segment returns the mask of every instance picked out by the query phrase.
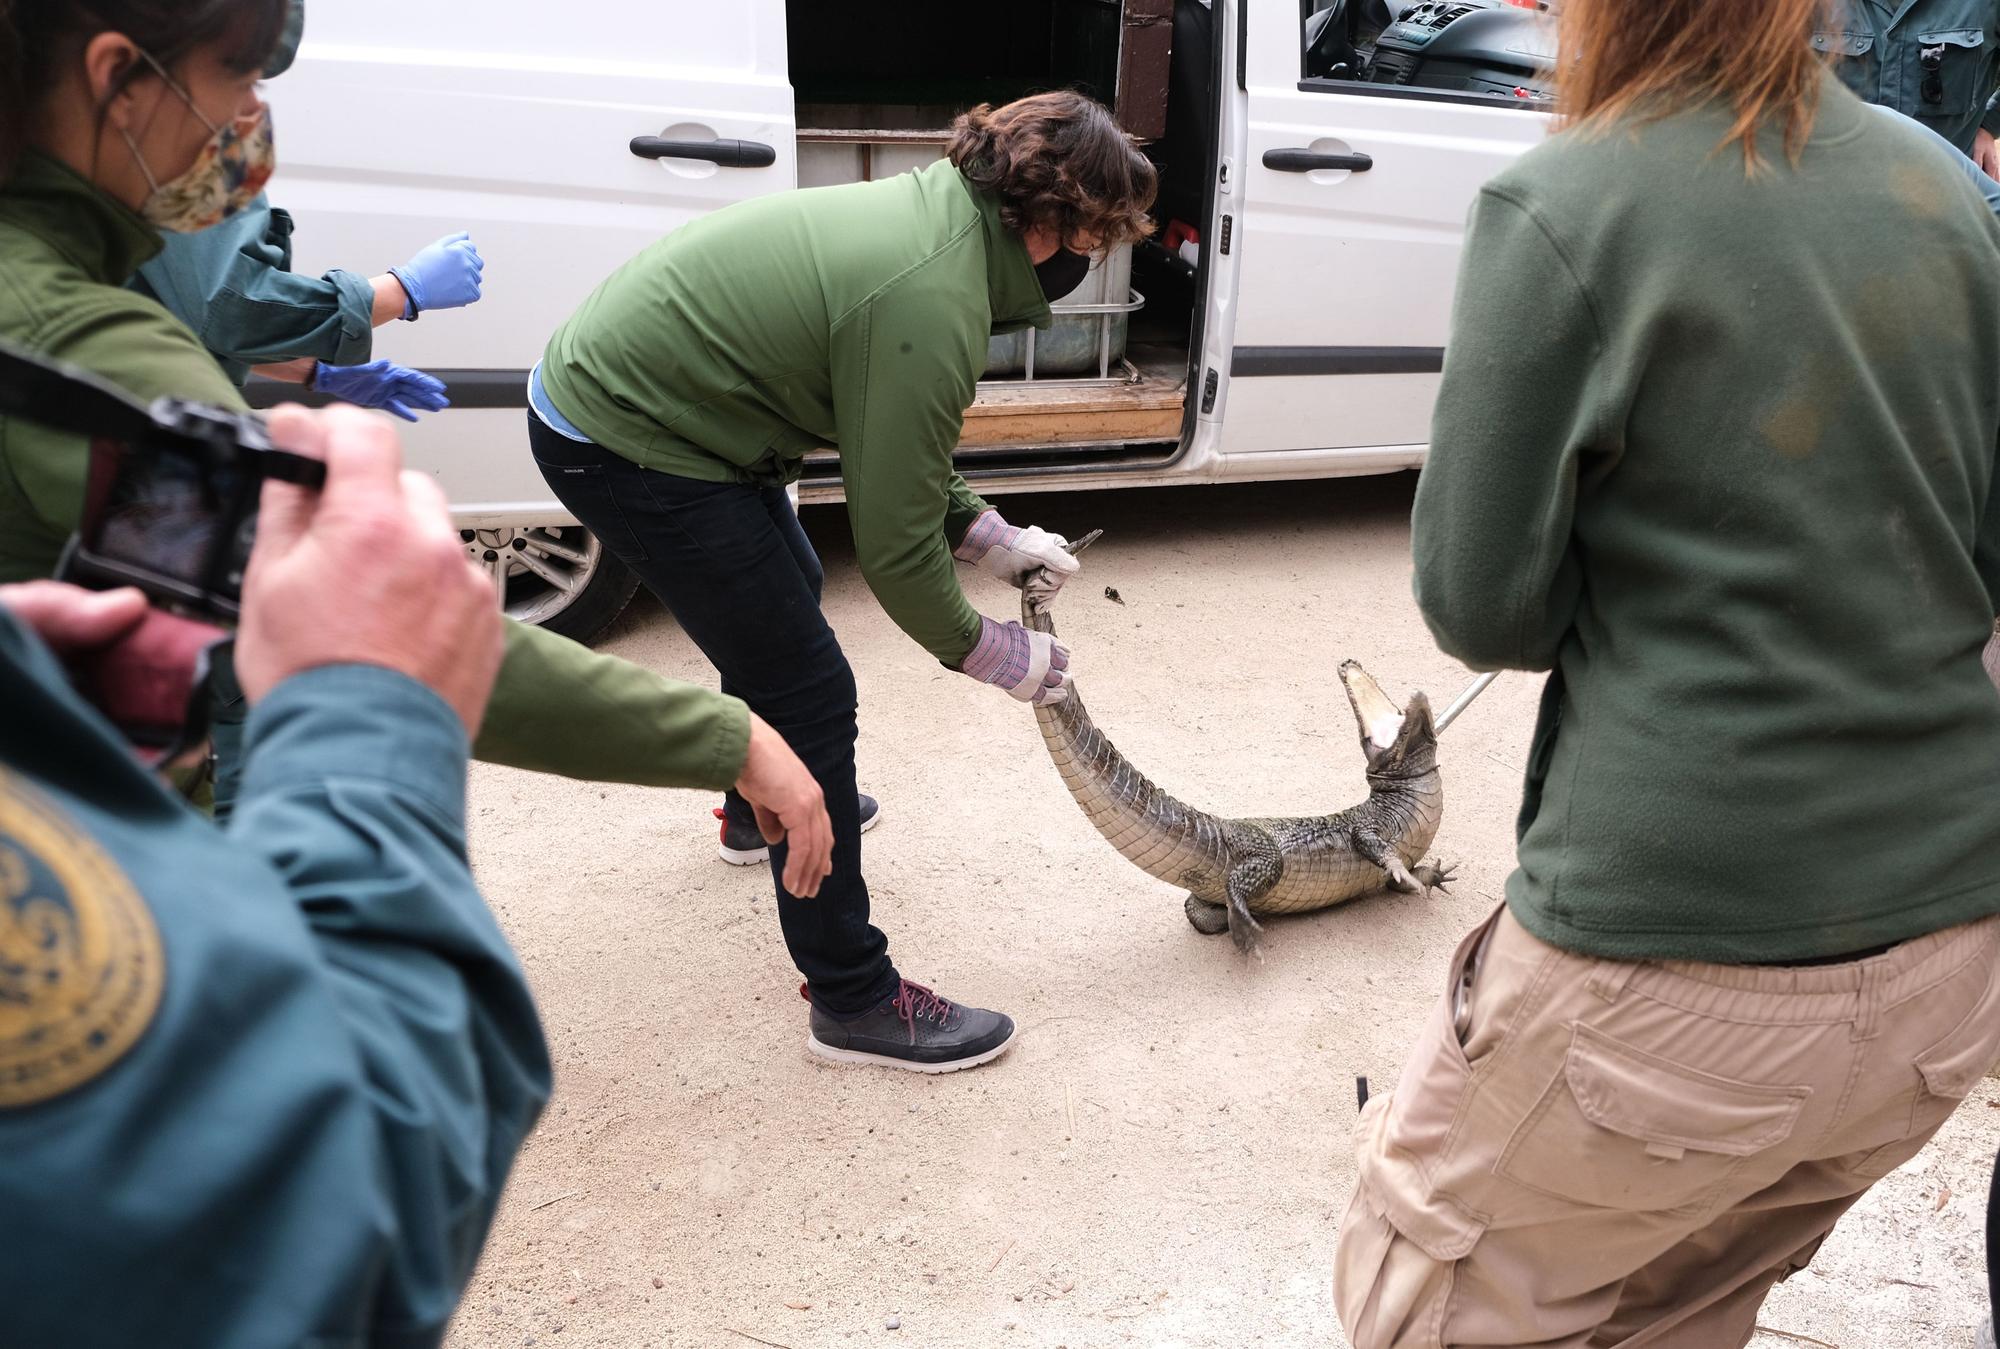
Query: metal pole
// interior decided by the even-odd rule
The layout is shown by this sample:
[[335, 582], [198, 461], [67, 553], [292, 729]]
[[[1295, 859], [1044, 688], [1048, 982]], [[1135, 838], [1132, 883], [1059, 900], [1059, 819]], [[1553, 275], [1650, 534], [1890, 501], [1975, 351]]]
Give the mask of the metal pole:
[[1493, 671], [1479, 675], [1447, 708], [1435, 722], [1435, 733], [1441, 734], [1461, 712], [1498, 678], [1500, 672]]

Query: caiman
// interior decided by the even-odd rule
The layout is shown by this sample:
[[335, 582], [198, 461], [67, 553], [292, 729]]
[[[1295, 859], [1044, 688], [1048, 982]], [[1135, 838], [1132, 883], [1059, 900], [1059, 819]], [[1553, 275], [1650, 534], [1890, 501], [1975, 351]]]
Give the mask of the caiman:
[[[1254, 951], [1262, 928], [1254, 916], [1319, 910], [1385, 888], [1414, 893], [1445, 889], [1453, 870], [1436, 862], [1419, 863], [1439, 828], [1443, 802], [1436, 734], [1428, 698], [1420, 691], [1400, 710], [1358, 663], [1348, 660], [1338, 670], [1359, 730], [1369, 794], [1363, 802], [1335, 814], [1302, 817], [1223, 819], [1186, 805], [1163, 791], [1130, 764], [1091, 719], [1073, 682], [1065, 701], [1035, 710], [1044, 741], [1071, 794], [1100, 833], [1127, 859], [1152, 877], [1187, 889], [1186, 915], [1197, 931], [1212, 935], [1228, 931], [1240, 951]], [[1054, 635], [1048, 602], [1053, 588], [1038, 583], [1023, 590], [1023, 625]], [[1099, 536], [1094, 532], [1070, 547], [1078, 552]]]

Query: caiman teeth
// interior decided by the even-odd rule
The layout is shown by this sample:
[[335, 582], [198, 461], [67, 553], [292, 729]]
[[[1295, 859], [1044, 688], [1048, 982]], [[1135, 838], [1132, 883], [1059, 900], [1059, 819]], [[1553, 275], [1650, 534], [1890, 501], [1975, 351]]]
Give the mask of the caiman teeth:
[[1395, 743], [1403, 725], [1403, 712], [1357, 662], [1350, 660], [1340, 664], [1339, 673], [1364, 740], [1378, 749], [1386, 750]]

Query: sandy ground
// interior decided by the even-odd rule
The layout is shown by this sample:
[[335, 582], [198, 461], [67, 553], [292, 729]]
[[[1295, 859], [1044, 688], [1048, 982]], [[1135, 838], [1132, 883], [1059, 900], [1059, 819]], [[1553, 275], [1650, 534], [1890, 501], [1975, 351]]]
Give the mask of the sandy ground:
[[[525, 1150], [450, 1343], [472, 1346], [1196, 1346], [1343, 1344], [1328, 1294], [1336, 1222], [1351, 1185], [1356, 1073], [1389, 1083], [1441, 984], [1448, 953], [1500, 894], [1537, 682], [1504, 677], [1443, 739], [1447, 810], [1437, 850], [1461, 868], [1452, 896], [1382, 896], [1270, 926], [1262, 964], [1188, 928], [1177, 892], [1136, 872], [1099, 839], [1064, 792], [1024, 708], [939, 667], [891, 627], [855, 574], [840, 511], [806, 512], [829, 569], [826, 606], [855, 666], [862, 694], [860, 780], [885, 801], [885, 823], [865, 841], [876, 915], [905, 974], [1017, 1017], [1020, 1043], [996, 1065], [943, 1078], [822, 1065], [804, 1053], [805, 1009], [777, 930], [766, 874], [716, 862], [707, 796], [589, 787], [483, 766], [475, 772], [473, 846], [480, 877], [534, 979], [558, 1067], [557, 1096]], [[1397, 696], [1420, 687], [1441, 707], [1468, 676], [1434, 649], [1409, 597], [1406, 476], [1351, 482], [1012, 498], [1008, 515], [1069, 533], [1107, 529], [1056, 612], [1096, 718], [1141, 769], [1192, 803], [1230, 814], [1327, 811], [1362, 796], [1361, 758], [1334, 668], [1353, 656]], [[1801, 1275], [1768, 1302], [1758, 1346], [1968, 1347], [1983, 1304], [1981, 1237], [1986, 1177], [2000, 1137], [2000, 1097], [1989, 1083], [1921, 1157], [1877, 1188]], [[649, 600], [623, 621], [607, 648], [671, 675], [705, 681], [702, 658]], [[966, 584], [986, 613], [1009, 616], [1012, 596], [980, 574]]]

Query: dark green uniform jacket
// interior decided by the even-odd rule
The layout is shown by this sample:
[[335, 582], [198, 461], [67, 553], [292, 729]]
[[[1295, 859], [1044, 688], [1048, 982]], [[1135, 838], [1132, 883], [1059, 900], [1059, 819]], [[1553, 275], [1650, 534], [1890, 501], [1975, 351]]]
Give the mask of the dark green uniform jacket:
[[542, 367], [544, 389], [563, 416], [603, 446], [651, 469], [704, 481], [782, 484], [796, 479], [809, 450], [836, 447], [860, 566], [873, 592], [897, 625], [946, 664], [955, 665], [971, 650], [981, 624], [957, 583], [950, 552], [985, 505], [953, 470], [952, 458], [992, 334], [1050, 323], [1050, 313], [1022, 239], [1001, 225], [996, 202], [975, 190], [950, 162], [876, 182], [781, 194], [731, 206], [677, 229], [613, 273], [550, 340]]
[[12, 1349], [278, 1349], [297, 1346], [404, 1349], [435, 1345], [477, 1258], [513, 1159], [551, 1091], [551, 1064], [521, 968], [472, 881], [464, 849], [465, 734], [455, 714], [431, 690], [378, 666], [326, 666], [286, 680], [252, 714], [247, 788], [226, 834], [190, 811], [141, 768], [114, 731], [72, 692], [57, 661], [10, 617], [0, 622], [0, 976], [0, 1209], [7, 1232], [0, 1272], [1, 1339]]
[[1753, 963], [1852, 953], [2000, 911], [2000, 703], [1979, 659], [2000, 607], [2000, 514], [1993, 496], [2000, 394], [2000, 224], [1945, 149], [1828, 81], [1814, 133], [1795, 169], [1768, 143], [1765, 172], [1748, 180], [1737, 149], [1716, 152], [1732, 117], [1708, 108], [1596, 136], [1564, 131], [1494, 178], [1473, 206], [1430, 451], [1413, 511], [1417, 598], [1442, 648], [1478, 668], [1552, 669], [1529, 761], [1510, 908], [1544, 941], [1592, 955]]
[[291, 272], [293, 219], [260, 195], [250, 206], [208, 230], [163, 236], [161, 252], [140, 266], [131, 286], [157, 300], [194, 332], [240, 388], [253, 366], [308, 357], [341, 367], [368, 362], [372, 351], [374, 290], [369, 278], [338, 269], [314, 278]]
[[1916, 118], [1968, 153], [1980, 128], [2000, 134], [2000, 103], [1994, 100], [2000, 80], [2000, 0], [1835, 0], [1828, 28], [1814, 35], [1814, 48], [1836, 59], [1834, 68], [1846, 85], [1862, 98]]
[[[0, 339], [96, 372], [144, 400], [171, 394], [241, 410], [241, 396], [191, 332], [157, 304], [120, 284], [160, 246], [153, 228], [54, 161], [31, 153], [0, 192]], [[725, 787], [740, 774], [748, 742], [748, 711], [740, 701], [674, 682], [539, 629], [508, 623], [508, 654], [475, 749], [481, 759], [581, 778], [662, 786]], [[79, 437], [0, 417], [0, 583], [49, 575], [81, 511], [87, 447]]]

